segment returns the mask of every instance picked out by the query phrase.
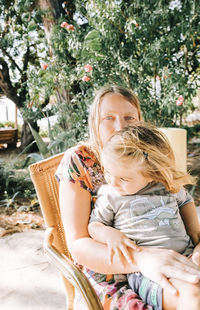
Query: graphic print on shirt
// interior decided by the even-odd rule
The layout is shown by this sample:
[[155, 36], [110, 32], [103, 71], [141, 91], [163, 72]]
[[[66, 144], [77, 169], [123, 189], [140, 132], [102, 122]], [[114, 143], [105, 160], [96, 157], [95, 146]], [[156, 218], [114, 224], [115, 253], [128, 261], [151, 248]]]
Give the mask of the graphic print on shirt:
[[150, 234], [154, 231], [159, 231], [163, 229], [169, 229], [169, 226], [173, 227], [175, 230], [179, 231], [183, 228], [178, 219], [180, 215], [179, 214], [178, 208], [176, 203], [174, 203], [174, 197], [164, 196], [159, 196], [150, 195], [143, 197], [139, 196], [134, 198], [130, 203], [130, 215], [133, 220], [135, 228], [138, 232], [143, 230]]

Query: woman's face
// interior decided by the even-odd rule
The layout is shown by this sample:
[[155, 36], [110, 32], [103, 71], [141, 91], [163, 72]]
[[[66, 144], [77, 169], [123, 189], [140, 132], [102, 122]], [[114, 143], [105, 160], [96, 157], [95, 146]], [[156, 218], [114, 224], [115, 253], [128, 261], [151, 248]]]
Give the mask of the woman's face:
[[100, 106], [100, 115], [99, 132], [101, 144], [103, 147], [107, 141], [115, 132], [120, 130], [125, 127], [130, 126], [139, 121], [139, 117], [137, 108], [132, 104], [124, 97], [120, 94], [115, 94], [111, 93], [105, 95], [102, 100]]

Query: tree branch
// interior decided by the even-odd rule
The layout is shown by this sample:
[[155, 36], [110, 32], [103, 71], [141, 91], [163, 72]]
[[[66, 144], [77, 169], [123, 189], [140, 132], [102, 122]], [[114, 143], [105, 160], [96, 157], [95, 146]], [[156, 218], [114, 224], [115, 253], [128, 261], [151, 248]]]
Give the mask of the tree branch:
[[15, 61], [7, 51], [1, 46], [0, 47], [0, 48], [2, 51], [10, 60], [19, 71], [22, 75], [22, 71]]
[[0, 58], [0, 87], [5, 95], [14, 102], [17, 106], [19, 109], [22, 106], [20, 98], [17, 93], [18, 88], [13, 86], [11, 82], [8, 65], [7, 64], [3, 58]]
[[30, 55], [30, 49], [28, 41], [27, 44], [27, 49], [25, 55], [24, 53], [23, 62], [23, 68], [22, 72], [23, 72], [21, 79], [21, 80], [23, 84], [26, 80], [27, 82], [27, 71]]

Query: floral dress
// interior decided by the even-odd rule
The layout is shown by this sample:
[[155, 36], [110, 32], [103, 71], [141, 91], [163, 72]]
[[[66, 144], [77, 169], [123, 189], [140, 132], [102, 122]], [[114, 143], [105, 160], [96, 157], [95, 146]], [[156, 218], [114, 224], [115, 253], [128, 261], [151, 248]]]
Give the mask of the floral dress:
[[[96, 199], [97, 192], [100, 186], [105, 183], [104, 177], [100, 166], [94, 154], [88, 150], [86, 146], [82, 144], [67, 150], [56, 172], [56, 176], [58, 180], [69, 180], [74, 183], [77, 182], [86, 190], [90, 192], [92, 199], [92, 208]], [[107, 275], [96, 273], [88, 269], [83, 270], [95, 289], [102, 303], [104, 310], [152, 310], [152, 306], [145, 305], [138, 295], [131, 290], [128, 286], [126, 275]]]

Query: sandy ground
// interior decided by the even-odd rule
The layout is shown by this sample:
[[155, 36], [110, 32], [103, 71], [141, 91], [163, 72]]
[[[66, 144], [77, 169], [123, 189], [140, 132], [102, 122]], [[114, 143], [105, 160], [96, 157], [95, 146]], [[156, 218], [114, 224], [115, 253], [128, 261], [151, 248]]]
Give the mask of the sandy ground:
[[62, 285], [62, 281], [58, 272], [47, 260], [43, 252], [43, 244], [44, 230], [30, 230], [19, 233], [17, 233], [0, 238], [0, 301], [0, 309], [5, 310], [62, 310], [66, 310], [65, 301], [64, 290]]

